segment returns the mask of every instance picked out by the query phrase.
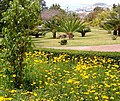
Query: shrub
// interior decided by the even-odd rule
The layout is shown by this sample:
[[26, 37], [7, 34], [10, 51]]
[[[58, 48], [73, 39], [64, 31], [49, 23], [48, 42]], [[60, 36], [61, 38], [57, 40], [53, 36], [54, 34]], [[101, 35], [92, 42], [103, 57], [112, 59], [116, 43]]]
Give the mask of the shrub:
[[117, 38], [116, 34], [115, 36], [114, 34], [112, 37], [112, 40], [116, 40]]
[[61, 42], [58, 42], [62, 45], [66, 45], [67, 44], [67, 40], [65, 38], [64, 40], [61, 40]]
[[91, 32], [91, 31], [90, 27], [85, 26], [84, 28], [79, 31], [82, 35], [83, 38], [87, 32]]
[[112, 58], [117, 60], [120, 59], [120, 52], [104, 52], [90, 51], [85, 51], [71, 50], [66, 50], [54, 49], [50, 49], [42, 48], [39, 50], [36, 51], [43, 51], [47, 53], [54, 53], [54, 56], [56, 56], [63, 53], [69, 54], [72, 58], [72, 56], [77, 57], [81, 56], [86, 57], [92, 57], [96, 56], [101, 57]]

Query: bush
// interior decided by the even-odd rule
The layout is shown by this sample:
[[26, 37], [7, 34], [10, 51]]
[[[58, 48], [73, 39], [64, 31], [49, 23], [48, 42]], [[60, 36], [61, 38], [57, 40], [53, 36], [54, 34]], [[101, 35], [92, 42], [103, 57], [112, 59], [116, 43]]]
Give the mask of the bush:
[[36, 28], [32, 30], [30, 34], [31, 35], [37, 37], [35, 38], [39, 38], [39, 36], [42, 36], [42, 33], [40, 29], [38, 28]]
[[63, 39], [65, 40], [61, 40], [61, 42], [58, 42], [62, 45], [66, 45], [67, 44], [67, 40]]
[[116, 34], [115, 36], [114, 34], [112, 37], [112, 40], [116, 40], [117, 38]]
[[79, 31], [82, 35], [83, 38], [87, 32], [91, 32], [91, 31], [90, 27], [86, 27], [86, 25], [84, 28]]
[[117, 60], [120, 59], [120, 52], [104, 52], [90, 51], [85, 51], [71, 50], [66, 50], [54, 49], [50, 49], [42, 48], [39, 50], [37, 51], [43, 51], [47, 53], [52, 53], [56, 56], [63, 53], [69, 54], [72, 58], [72, 56], [77, 57], [83, 56], [84, 57], [95, 57], [93, 56], [103, 57], [117, 59]]

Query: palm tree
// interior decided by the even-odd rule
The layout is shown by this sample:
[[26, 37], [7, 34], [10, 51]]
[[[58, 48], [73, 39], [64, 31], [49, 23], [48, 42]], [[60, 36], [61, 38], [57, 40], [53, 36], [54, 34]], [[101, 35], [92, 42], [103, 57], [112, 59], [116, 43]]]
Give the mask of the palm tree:
[[65, 32], [69, 37], [69, 39], [73, 39], [74, 35], [73, 34], [74, 32], [78, 32], [82, 29], [83, 29], [85, 25], [84, 24], [80, 19], [80, 18], [77, 17], [72, 15], [69, 15], [66, 17], [61, 18], [60, 25], [58, 30], [61, 32]]
[[87, 32], [91, 32], [91, 31], [90, 27], [84, 26], [82, 29], [81, 28], [79, 32], [82, 34], [82, 37], [85, 37], [85, 35]]
[[59, 24], [59, 23], [56, 17], [53, 17], [53, 18], [47, 21], [45, 21], [44, 26], [48, 32], [52, 32], [53, 34], [53, 38], [56, 38], [56, 34]]

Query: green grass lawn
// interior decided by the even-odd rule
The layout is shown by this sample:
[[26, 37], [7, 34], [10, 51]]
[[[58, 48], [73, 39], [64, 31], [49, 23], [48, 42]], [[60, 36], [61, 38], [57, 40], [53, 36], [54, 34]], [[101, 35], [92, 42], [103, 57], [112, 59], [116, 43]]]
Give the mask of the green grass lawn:
[[[112, 40], [112, 34], [108, 34], [108, 32], [104, 30], [96, 29], [92, 29], [92, 31], [88, 33], [87, 32], [85, 37], [81, 37], [81, 34], [79, 33], [74, 33], [75, 37], [74, 36], [74, 40], [70, 40], [67, 38], [66, 38], [68, 41], [68, 44], [65, 46], [88, 46], [103, 45], [107, 45], [116, 44], [120, 44], [120, 37], [117, 37], [117, 40]], [[61, 39], [52, 39], [52, 33], [48, 33], [44, 38], [33, 38], [33, 40], [35, 44], [36, 47], [38, 48], [46, 46], [59, 46], [61, 47], [60, 43], [57, 42], [60, 42]], [[57, 36], [61, 34], [63, 33], [57, 33]]]
[[[107, 30], [106, 32], [105, 30], [92, 28], [92, 31], [88, 33], [87, 32], [85, 37], [81, 37], [81, 34], [79, 33], [74, 33], [75, 37], [74, 36], [74, 40], [70, 40], [67, 38], [66, 38], [68, 41], [68, 44], [65, 46], [88, 46], [103, 45], [107, 45], [116, 44], [120, 44], [120, 37], [117, 37], [117, 40], [112, 40], [112, 34], [108, 34]], [[45, 37], [35, 38], [34, 36], [32, 39], [35, 44], [36, 48], [39, 48], [47, 46], [57, 46], [61, 47], [60, 43], [57, 43], [61, 41], [61, 39], [53, 39], [52, 37], [52, 33], [47, 33]], [[63, 33], [57, 33], [57, 37], [58, 36], [61, 34], [65, 34]], [[3, 38], [0, 38], [0, 42], [2, 39]]]

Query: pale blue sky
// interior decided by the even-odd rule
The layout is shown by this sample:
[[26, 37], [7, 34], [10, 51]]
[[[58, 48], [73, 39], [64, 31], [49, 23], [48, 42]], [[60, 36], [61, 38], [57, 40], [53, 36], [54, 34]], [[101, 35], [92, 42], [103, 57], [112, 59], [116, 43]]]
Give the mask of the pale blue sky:
[[105, 3], [109, 5], [111, 5], [115, 3], [116, 4], [118, 4], [119, 3], [120, 5], [120, 0], [45, 0], [48, 7], [52, 5], [53, 4], [58, 3], [56, 4], [60, 4], [61, 7], [65, 9], [65, 8], [69, 7], [69, 9], [74, 9], [79, 7], [79, 5], [84, 4], [89, 4], [89, 5], [97, 3]]

